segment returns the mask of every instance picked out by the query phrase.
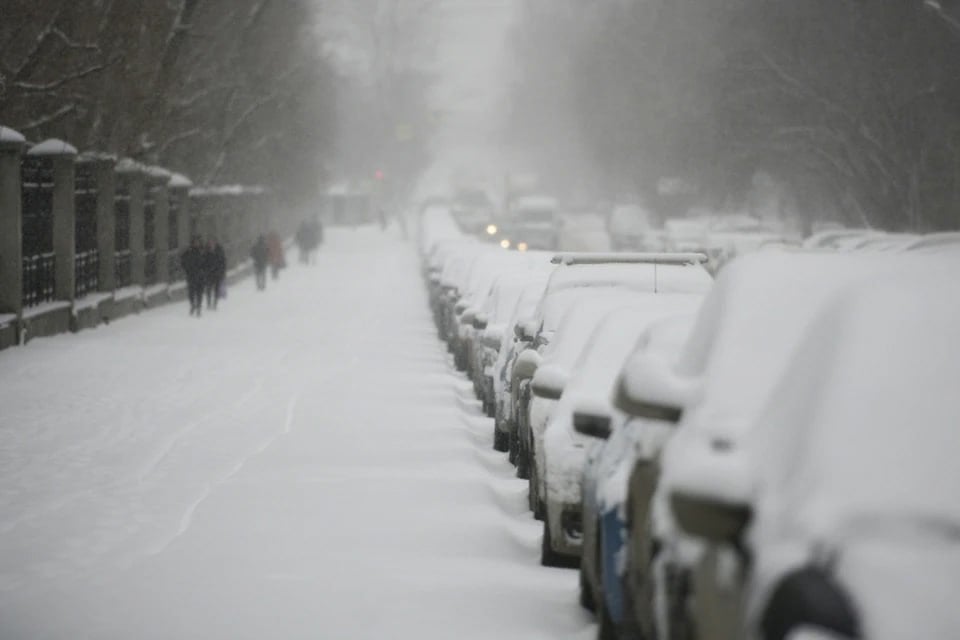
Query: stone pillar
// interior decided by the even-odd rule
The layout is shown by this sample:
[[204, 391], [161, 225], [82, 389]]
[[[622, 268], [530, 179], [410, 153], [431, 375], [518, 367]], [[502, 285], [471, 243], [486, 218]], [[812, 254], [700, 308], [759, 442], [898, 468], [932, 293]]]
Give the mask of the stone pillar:
[[22, 308], [22, 225], [21, 158], [25, 145], [25, 140], [22, 135], [11, 129], [0, 126], [0, 313], [10, 313], [20, 315]]
[[189, 245], [190, 237], [190, 210], [189, 191], [193, 184], [187, 177], [180, 174], [174, 174], [168, 186], [170, 200], [177, 203], [177, 234], [178, 232], [177, 245], [178, 251], [181, 252]]
[[169, 241], [169, 198], [168, 185], [173, 177], [171, 173], [159, 167], [152, 167], [149, 171], [149, 181], [151, 188], [156, 188], [155, 199], [154, 232], [156, 263], [156, 283], [168, 283], [170, 279], [168, 267]]
[[99, 290], [103, 292], [112, 292], [116, 285], [115, 263], [116, 217], [115, 211], [116, 185], [115, 163], [114, 159], [105, 157], [96, 161], [96, 180], [98, 193], [97, 208], [97, 244], [99, 259]]
[[144, 198], [145, 184], [145, 176], [142, 170], [130, 171], [125, 177], [128, 181], [128, 187], [130, 198], [130, 240], [131, 286], [145, 286], [145, 250], [144, 246], [145, 232]]
[[75, 213], [75, 165], [77, 150], [69, 144], [57, 139], [50, 139], [33, 147], [26, 153], [30, 156], [52, 160], [54, 185], [52, 200], [53, 234], [53, 248], [56, 256], [55, 273], [54, 296], [57, 300], [73, 301], [75, 297], [76, 218]]

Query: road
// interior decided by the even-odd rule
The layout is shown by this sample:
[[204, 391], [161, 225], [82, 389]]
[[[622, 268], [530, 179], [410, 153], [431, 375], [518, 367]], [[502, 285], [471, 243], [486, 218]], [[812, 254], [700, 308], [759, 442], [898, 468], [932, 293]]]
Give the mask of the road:
[[576, 572], [541, 568], [537, 565], [540, 528], [526, 510], [525, 483], [516, 479], [504, 457], [490, 449], [491, 423], [480, 415], [467, 382], [453, 371], [432, 326], [413, 248], [388, 234], [364, 229], [331, 231], [316, 266], [292, 265], [262, 293], [248, 280], [233, 288], [219, 310], [190, 318], [184, 301], [84, 333], [43, 339], [0, 354], [0, 638], [38, 638], [589, 638], [595, 629], [576, 604]]

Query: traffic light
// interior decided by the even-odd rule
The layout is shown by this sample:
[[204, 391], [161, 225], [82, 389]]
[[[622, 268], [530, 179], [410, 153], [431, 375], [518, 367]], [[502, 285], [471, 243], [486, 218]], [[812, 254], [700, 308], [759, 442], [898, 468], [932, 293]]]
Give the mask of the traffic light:
[[374, 174], [374, 176], [377, 181], [381, 181], [384, 179], [385, 175], [383, 170], [381, 169], [377, 169]]

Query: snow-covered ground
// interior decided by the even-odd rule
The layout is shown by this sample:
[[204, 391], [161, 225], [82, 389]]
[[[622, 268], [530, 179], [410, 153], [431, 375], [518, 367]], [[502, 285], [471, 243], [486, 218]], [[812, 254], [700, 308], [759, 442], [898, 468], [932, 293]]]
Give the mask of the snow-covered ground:
[[491, 450], [492, 422], [481, 416], [469, 383], [453, 373], [432, 326], [413, 248], [375, 230], [330, 231], [316, 267], [293, 265], [259, 294], [249, 280], [232, 289], [219, 311], [190, 318], [185, 301], [82, 334], [43, 339], [0, 354], [0, 638], [478, 638], [589, 638], [594, 628], [576, 604], [576, 572], [541, 568], [538, 563], [540, 527], [526, 510], [525, 482], [516, 480], [504, 456]]

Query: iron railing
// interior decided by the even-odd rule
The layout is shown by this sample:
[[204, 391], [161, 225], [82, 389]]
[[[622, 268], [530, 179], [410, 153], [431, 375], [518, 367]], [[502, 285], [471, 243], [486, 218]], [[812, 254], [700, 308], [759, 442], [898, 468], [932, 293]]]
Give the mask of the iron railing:
[[75, 257], [75, 293], [76, 297], [81, 297], [92, 292], [96, 292], [99, 288], [99, 253], [97, 249], [93, 249], [86, 251], [77, 253]]
[[22, 301], [24, 307], [32, 307], [54, 299], [55, 283], [56, 255], [51, 252], [23, 257], [23, 282]]

